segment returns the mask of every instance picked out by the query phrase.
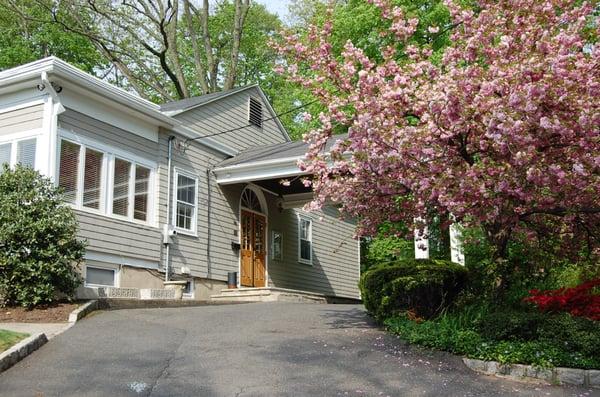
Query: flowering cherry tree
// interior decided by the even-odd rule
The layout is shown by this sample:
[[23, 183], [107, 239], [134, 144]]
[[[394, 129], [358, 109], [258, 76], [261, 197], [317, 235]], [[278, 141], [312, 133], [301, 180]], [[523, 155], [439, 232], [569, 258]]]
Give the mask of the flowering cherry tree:
[[[317, 197], [311, 205], [317, 207], [329, 200], [339, 203], [346, 214], [360, 218], [360, 233], [371, 234], [383, 220], [400, 221], [419, 229], [434, 216], [451, 217], [464, 224], [482, 226], [500, 258], [506, 255], [507, 243], [515, 233], [536, 240], [548, 229], [561, 242], [570, 238], [584, 241], [598, 253], [600, 210], [600, 46], [592, 44], [600, 31], [592, 5], [568, 0], [480, 0], [476, 9], [464, 9], [451, 0], [446, 3], [453, 19], [449, 26], [428, 26], [432, 43], [437, 35], [452, 29], [451, 42], [439, 62], [432, 59], [430, 45], [415, 45], [412, 37], [420, 22], [385, 0], [371, 0], [387, 23], [377, 61], [348, 41], [340, 54], [334, 52], [331, 42], [335, 27], [329, 22], [311, 28], [305, 36], [287, 32], [277, 47], [285, 60], [277, 69], [309, 90], [328, 108], [318, 116], [321, 126], [303, 137], [310, 144], [306, 159], [300, 166], [316, 175], [312, 182]], [[325, 150], [329, 138], [339, 131], [348, 131], [329, 149]]]

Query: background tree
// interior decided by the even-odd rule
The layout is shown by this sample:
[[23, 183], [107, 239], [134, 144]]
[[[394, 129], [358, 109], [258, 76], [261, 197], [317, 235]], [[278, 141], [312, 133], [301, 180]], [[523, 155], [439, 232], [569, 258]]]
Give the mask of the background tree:
[[4, 165], [0, 172], [0, 297], [3, 304], [16, 304], [28, 307], [52, 302], [63, 294], [71, 297], [80, 283], [80, 278], [74, 267], [83, 260], [85, 244], [76, 238], [77, 224], [75, 216], [70, 207], [63, 202], [60, 193], [51, 181], [30, 168], [18, 166], [13, 170]]
[[[305, 168], [317, 175], [314, 184], [318, 197], [315, 207], [330, 199], [340, 203], [347, 214], [360, 217], [362, 232], [373, 233], [381, 222], [391, 220], [422, 228], [414, 219], [431, 220], [433, 214], [452, 215], [466, 225], [482, 226], [498, 258], [506, 258], [508, 242], [517, 235], [540, 243], [551, 230], [555, 246], [574, 248], [574, 254], [597, 255], [599, 243], [600, 185], [600, 112], [597, 97], [600, 84], [599, 47], [593, 44], [599, 28], [593, 8], [587, 3], [580, 4], [559, 0], [532, 3], [519, 0], [500, 2], [481, 0], [475, 8], [447, 2], [451, 20], [426, 26], [411, 12], [384, 0], [372, 0], [378, 6], [379, 44], [362, 48], [348, 40], [338, 55], [336, 21], [330, 15], [322, 25], [313, 26], [305, 36], [289, 31], [279, 49], [288, 61], [284, 68], [291, 81], [310, 89], [327, 110], [319, 115], [320, 128], [306, 136], [311, 145]], [[348, 139], [338, 143], [327, 157], [321, 152], [328, 137], [341, 128], [349, 130]], [[437, 38], [451, 31], [449, 47], [436, 55]]]

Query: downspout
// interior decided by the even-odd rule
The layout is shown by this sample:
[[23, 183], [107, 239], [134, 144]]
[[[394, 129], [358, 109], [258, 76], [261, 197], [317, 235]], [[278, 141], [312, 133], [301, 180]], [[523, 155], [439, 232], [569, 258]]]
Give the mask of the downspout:
[[171, 180], [172, 158], [172, 147], [175, 136], [171, 135], [168, 139], [168, 159], [167, 166], [168, 170], [167, 183], [167, 194], [166, 217], [167, 217], [165, 230], [162, 232], [166, 235], [163, 236], [165, 248], [165, 258], [164, 262], [165, 274], [165, 281], [169, 281], [170, 275], [170, 247], [169, 234], [172, 226], [171, 222], [172, 218], [170, 213], [171, 209], [170, 202], [171, 204]]
[[212, 231], [211, 222], [211, 173], [212, 171], [209, 167], [206, 171], [207, 185], [207, 244], [206, 248], [207, 266], [207, 278], [211, 277], [212, 264], [211, 263], [211, 229]]

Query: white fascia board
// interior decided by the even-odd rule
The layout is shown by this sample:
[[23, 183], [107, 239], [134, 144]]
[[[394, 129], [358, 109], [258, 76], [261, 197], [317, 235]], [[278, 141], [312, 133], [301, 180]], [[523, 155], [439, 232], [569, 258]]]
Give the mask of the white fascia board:
[[231, 184], [270, 179], [291, 177], [309, 174], [305, 171], [300, 170], [297, 164], [298, 159], [296, 156], [292, 161], [284, 159], [266, 161], [220, 168], [215, 169], [214, 173], [219, 184]]

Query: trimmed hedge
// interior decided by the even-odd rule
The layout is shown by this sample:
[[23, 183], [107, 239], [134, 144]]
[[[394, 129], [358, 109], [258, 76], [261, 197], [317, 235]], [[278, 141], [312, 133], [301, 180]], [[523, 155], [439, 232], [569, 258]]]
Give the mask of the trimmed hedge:
[[430, 318], [438, 314], [452, 302], [465, 286], [467, 279], [467, 271], [463, 266], [444, 260], [408, 259], [381, 264], [370, 269], [361, 275], [360, 287], [364, 304], [367, 310], [380, 322], [398, 313], [409, 310], [419, 317]]

